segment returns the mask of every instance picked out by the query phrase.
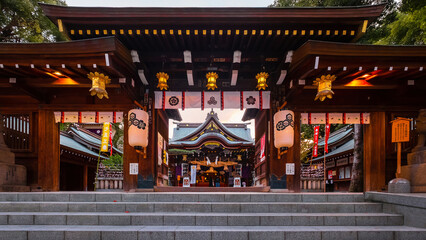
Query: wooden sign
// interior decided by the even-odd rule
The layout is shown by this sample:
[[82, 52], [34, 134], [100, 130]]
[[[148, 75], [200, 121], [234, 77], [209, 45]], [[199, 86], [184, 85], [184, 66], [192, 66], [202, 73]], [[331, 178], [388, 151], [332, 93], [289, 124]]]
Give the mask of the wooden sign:
[[295, 175], [295, 164], [293, 163], [286, 163], [286, 175]]
[[130, 175], [138, 175], [138, 163], [130, 163], [129, 172]]
[[190, 178], [188, 177], [184, 177], [183, 180], [183, 187], [190, 187]]
[[410, 123], [411, 120], [410, 119], [402, 118], [398, 118], [392, 121], [391, 120], [392, 126], [392, 142], [397, 142], [395, 143], [402, 142], [407, 142], [409, 141]]
[[392, 121], [391, 120], [392, 126], [392, 142], [396, 142], [397, 144], [397, 168], [396, 175], [397, 179], [400, 175], [401, 171], [401, 142], [408, 142], [409, 140], [410, 125], [409, 124], [411, 120], [410, 119], [398, 117], [398, 118]]
[[234, 187], [241, 187], [241, 178], [239, 177], [235, 177], [234, 180]]

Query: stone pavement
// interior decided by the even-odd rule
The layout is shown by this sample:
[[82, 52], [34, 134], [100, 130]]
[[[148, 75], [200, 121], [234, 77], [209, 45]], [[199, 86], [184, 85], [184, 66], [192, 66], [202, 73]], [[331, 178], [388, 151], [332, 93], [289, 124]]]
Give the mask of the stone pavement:
[[[225, 193], [131, 193], [55, 192], [47, 193], [0, 193], [0, 239], [94, 239], [98, 240], [113, 239], [200, 239], [236, 240], [241, 239], [336, 239], [341, 240], [348, 239], [355, 240], [372, 239], [376, 240], [411, 239], [426, 240], [426, 232], [424, 216], [417, 219], [417, 223], [406, 222], [407, 217], [411, 219], [415, 208], [421, 215], [426, 209], [425, 196], [412, 195], [404, 196], [370, 192], [365, 194], [366, 202], [363, 193]], [[409, 214], [397, 211], [402, 207], [406, 209], [411, 208]]]

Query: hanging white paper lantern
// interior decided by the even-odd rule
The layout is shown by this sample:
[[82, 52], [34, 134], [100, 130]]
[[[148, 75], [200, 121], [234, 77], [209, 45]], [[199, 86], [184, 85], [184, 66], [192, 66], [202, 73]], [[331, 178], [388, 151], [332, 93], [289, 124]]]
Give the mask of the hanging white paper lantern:
[[133, 109], [128, 112], [128, 128], [128, 137], [129, 145], [133, 147], [146, 147], [148, 144], [148, 122], [149, 118], [148, 113], [142, 110], [138, 109]]
[[289, 110], [278, 111], [274, 116], [274, 144], [276, 148], [285, 147], [292, 147], [294, 143], [294, 112], [293, 112]]

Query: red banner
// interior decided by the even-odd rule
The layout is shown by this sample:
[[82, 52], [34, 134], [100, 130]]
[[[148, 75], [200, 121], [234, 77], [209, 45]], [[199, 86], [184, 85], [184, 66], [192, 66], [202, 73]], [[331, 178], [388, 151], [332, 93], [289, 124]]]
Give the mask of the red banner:
[[266, 144], [266, 135], [264, 134], [261, 139], [261, 143], [260, 156], [260, 162], [264, 161], [266, 158], [265, 154]]
[[325, 153], [328, 153], [328, 142], [330, 130], [330, 126], [331, 125], [327, 124], [325, 126], [325, 147], [324, 149]]
[[321, 126], [315, 126], [314, 129], [314, 143], [313, 156], [316, 157], [318, 156], [318, 145], [319, 131], [319, 127]]

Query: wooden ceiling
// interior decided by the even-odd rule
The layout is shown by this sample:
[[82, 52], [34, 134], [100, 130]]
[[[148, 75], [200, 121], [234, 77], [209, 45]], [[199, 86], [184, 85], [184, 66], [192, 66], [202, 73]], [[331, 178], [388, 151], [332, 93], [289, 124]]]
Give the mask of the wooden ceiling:
[[99, 72], [108, 75], [112, 81], [106, 87], [112, 97], [117, 93], [125, 92], [130, 99], [139, 99], [136, 89], [140, 82], [136, 67], [133, 63], [130, 53], [118, 40], [112, 37], [98, 39], [56, 43], [40, 43], [28, 44], [4, 43], [0, 44], [0, 98], [3, 103], [9, 99], [13, 102], [19, 102], [50, 103], [61, 94], [67, 96], [64, 102], [74, 99], [81, 93], [80, 97], [85, 100], [80, 103], [85, 103], [88, 97], [92, 103], [96, 101], [88, 92], [92, 85], [91, 81], [86, 75], [91, 72]]
[[[426, 46], [385, 46], [309, 41], [295, 51], [289, 69], [289, 74], [283, 84], [285, 88], [283, 90], [285, 98], [283, 100], [288, 101], [289, 105], [298, 106], [305, 109], [325, 108], [341, 104], [342, 109], [353, 106], [352, 110], [364, 108], [387, 108], [391, 110], [398, 106], [403, 110], [424, 108], [426, 101], [424, 94], [426, 90], [426, 65]], [[313, 102], [318, 88], [312, 84], [315, 79], [328, 74], [336, 76], [336, 80], [332, 83], [332, 88], [335, 93], [332, 99], [328, 99], [323, 102]], [[356, 79], [367, 79], [368, 86], [362, 86], [358, 84], [354, 86], [347, 85]]]
[[[206, 81], [205, 74], [210, 71], [219, 73], [218, 86], [221, 90], [253, 90], [257, 83], [254, 75], [263, 71], [270, 73], [269, 86], [274, 87], [283, 70], [287, 69], [286, 57], [288, 52], [298, 48], [309, 39], [340, 42], [353, 42], [365, 32], [367, 25], [381, 14], [384, 5], [361, 7], [337, 8], [172, 8], [106, 8], [64, 7], [42, 4], [43, 11], [70, 39], [75, 40], [111, 36], [115, 36], [130, 50], [134, 50], [132, 55], [142, 78], [146, 78], [147, 88], [156, 89], [157, 81], [155, 76], [157, 72], [164, 71], [170, 75], [169, 85], [171, 90], [204, 90]], [[234, 61], [234, 51], [241, 51], [241, 61]], [[190, 62], [184, 59], [183, 51], [191, 51]], [[190, 72], [193, 77], [193, 83], [187, 79]]]

